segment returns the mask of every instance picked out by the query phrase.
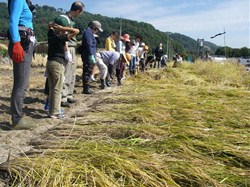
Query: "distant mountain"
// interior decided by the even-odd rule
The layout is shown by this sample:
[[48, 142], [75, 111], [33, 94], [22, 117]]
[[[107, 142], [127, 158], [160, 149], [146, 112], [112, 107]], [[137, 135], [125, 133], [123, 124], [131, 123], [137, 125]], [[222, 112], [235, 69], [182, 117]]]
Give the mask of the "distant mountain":
[[[190, 54], [195, 56], [197, 52], [197, 44], [196, 40], [184, 35], [178, 33], [162, 32], [154, 28], [151, 24], [143, 22], [139, 22], [126, 19], [114, 18], [103, 16], [99, 14], [92, 14], [85, 11], [80, 17], [75, 20], [77, 27], [81, 30], [87, 28], [88, 23], [93, 20], [97, 20], [101, 22], [104, 32], [100, 33], [99, 36], [101, 43], [99, 47], [103, 47], [106, 37], [113, 31], [119, 31], [121, 24], [122, 26], [122, 34], [126, 33], [130, 34], [131, 38], [135, 38], [136, 35], [140, 35], [143, 36], [143, 41], [150, 47], [151, 51], [161, 42], [165, 50], [171, 56], [177, 52], [181, 53], [184, 57]], [[38, 41], [47, 41], [47, 23], [53, 21], [55, 17], [66, 11], [62, 9], [56, 9], [47, 5], [43, 6], [36, 5], [37, 10], [36, 13], [36, 17], [34, 20], [34, 28], [36, 35]], [[0, 18], [1, 24], [0, 33], [6, 32], [8, 28], [8, 11], [6, 3], [0, 3]], [[203, 43], [214, 53], [218, 47], [218, 46], [209, 42]], [[170, 48], [167, 51], [167, 45]]]

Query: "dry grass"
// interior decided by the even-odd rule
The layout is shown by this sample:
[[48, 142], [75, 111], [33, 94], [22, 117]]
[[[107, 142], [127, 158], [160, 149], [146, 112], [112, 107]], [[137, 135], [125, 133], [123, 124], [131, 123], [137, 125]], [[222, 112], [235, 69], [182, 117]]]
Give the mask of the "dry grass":
[[244, 69], [236, 64], [232, 63], [219, 64], [215, 63], [205, 63], [187, 64], [183, 63], [180, 68], [170, 68], [159, 71], [151, 70], [144, 74], [140, 74], [136, 77], [127, 79], [125, 85], [109, 97], [104, 98], [101, 102], [95, 103], [94, 110], [88, 113], [86, 117], [77, 119], [74, 129], [56, 129], [53, 133], [67, 136], [60, 141], [56, 141], [41, 145], [45, 152], [39, 157], [19, 158], [11, 162], [9, 168], [11, 172], [13, 187], [17, 184], [21, 186], [127, 186], [153, 186], [157, 187], [164, 186], [209, 186], [220, 187], [250, 186], [250, 118], [249, 114], [250, 108], [250, 98], [249, 87], [250, 74], [245, 73]]
[[[35, 54], [35, 57], [32, 62], [32, 67], [46, 67], [47, 59], [47, 55], [45, 54]], [[78, 54], [77, 56], [77, 60], [76, 64], [77, 62], [77, 67], [82, 67], [82, 61], [80, 56]]]

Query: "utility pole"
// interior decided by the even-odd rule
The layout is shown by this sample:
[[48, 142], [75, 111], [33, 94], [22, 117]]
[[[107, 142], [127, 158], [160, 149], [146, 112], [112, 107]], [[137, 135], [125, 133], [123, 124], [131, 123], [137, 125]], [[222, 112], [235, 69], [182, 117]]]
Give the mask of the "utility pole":
[[225, 34], [226, 36], [225, 27], [224, 29], [224, 48], [225, 54], [225, 58], [227, 57], [226, 54], [227, 56], [226, 45], [226, 38]]
[[122, 18], [120, 16], [120, 25], [119, 34], [121, 38], [122, 32]]
[[166, 54], [168, 55], [168, 59], [170, 59], [170, 48], [169, 50], [170, 46], [170, 37], [171, 33], [167, 33], [167, 50]]

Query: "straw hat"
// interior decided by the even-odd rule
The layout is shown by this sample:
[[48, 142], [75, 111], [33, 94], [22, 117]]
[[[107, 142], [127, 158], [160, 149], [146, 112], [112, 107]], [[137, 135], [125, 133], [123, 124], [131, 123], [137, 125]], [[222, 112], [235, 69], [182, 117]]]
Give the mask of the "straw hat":
[[146, 44], [144, 47], [144, 50], [148, 50], [149, 48]]
[[126, 63], [129, 63], [131, 60], [131, 55], [129, 53], [123, 52], [123, 56]]

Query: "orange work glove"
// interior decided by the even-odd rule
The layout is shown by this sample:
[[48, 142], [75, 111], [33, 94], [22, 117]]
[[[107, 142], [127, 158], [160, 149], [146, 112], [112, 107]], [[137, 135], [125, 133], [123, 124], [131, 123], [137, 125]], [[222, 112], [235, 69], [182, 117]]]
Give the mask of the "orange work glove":
[[13, 62], [19, 63], [23, 61], [24, 57], [25, 54], [23, 49], [20, 43], [21, 42], [17, 42], [13, 43], [13, 51], [12, 58]]

